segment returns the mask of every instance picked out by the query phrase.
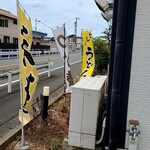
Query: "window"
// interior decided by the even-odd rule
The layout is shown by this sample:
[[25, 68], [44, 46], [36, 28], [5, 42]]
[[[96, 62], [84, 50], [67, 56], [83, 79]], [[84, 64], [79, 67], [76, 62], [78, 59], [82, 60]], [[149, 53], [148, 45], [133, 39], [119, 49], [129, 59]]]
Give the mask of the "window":
[[14, 44], [18, 44], [18, 38], [13, 38], [13, 42]]
[[0, 26], [3, 27], [8, 27], [8, 20], [6, 20], [0, 19]]
[[4, 43], [10, 43], [10, 37], [8, 36], [4, 36]]
[[40, 43], [38, 42], [36, 42], [36, 45], [40, 45]]
[[8, 20], [5, 20], [4, 22], [4, 26], [7, 27], [8, 27]]
[[4, 20], [2, 19], [0, 19], [0, 26], [3, 27], [4, 27]]
[[74, 39], [73, 37], [72, 42], [75, 42], [75, 38]]
[[17, 26], [17, 20], [13, 20], [13, 24], [16, 24]]

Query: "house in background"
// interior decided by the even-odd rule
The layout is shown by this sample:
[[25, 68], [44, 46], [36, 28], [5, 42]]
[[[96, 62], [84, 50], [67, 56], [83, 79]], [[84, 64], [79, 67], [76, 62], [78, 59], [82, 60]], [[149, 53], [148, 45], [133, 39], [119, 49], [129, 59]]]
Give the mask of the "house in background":
[[10, 43], [17, 44], [18, 42], [17, 24], [17, 17], [11, 13], [5, 10], [1, 9], [0, 10], [0, 43]]
[[[17, 51], [18, 49], [18, 34], [17, 17], [10, 12], [2, 9], [0, 9], [0, 52], [7, 52]], [[36, 51], [36, 52], [39, 51], [47, 53], [50, 53], [51, 42], [48, 40], [46, 40], [47, 34], [42, 32], [37, 31], [33, 31], [33, 41], [32, 45], [31, 50]], [[16, 52], [14, 52], [15, 55]]]
[[[0, 52], [18, 51], [18, 34], [17, 17], [10, 12], [2, 9], [0, 9], [0, 48]], [[36, 54], [38, 51], [43, 54], [43, 53], [47, 54], [56, 53], [54, 54], [59, 53], [57, 48], [56, 45], [55, 41], [53, 37], [49, 37], [48, 38], [47, 33], [45, 33], [37, 31], [32, 31], [33, 36], [33, 40], [32, 44], [31, 51], [35, 51], [32, 53]], [[71, 35], [67, 37], [67, 41], [69, 52], [71, 52], [77, 50], [81, 50], [82, 37], [75, 37], [75, 35]], [[75, 45], [76, 42], [76, 47]]]
[[77, 37], [79, 36], [76, 37], [73, 33], [71, 36], [70, 34], [67, 38], [68, 50], [69, 48], [70, 52], [77, 51], [81, 51], [82, 47], [82, 37]]

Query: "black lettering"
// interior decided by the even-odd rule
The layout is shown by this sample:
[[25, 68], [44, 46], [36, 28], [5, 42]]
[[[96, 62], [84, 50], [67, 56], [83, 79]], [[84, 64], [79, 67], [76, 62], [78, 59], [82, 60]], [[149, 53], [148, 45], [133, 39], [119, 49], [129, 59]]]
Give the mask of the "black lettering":
[[81, 76], [86, 77], [86, 75], [84, 75], [88, 70], [87, 69], [85, 70], [81, 73]]
[[90, 40], [90, 38], [86, 37], [86, 41], [89, 42]]
[[88, 47], [88, 51], [92, 51], [92, 48], [90, 47]]
[[89, 35], [89, 37], [86, 37], [86, 41], [89, 42], [92, 36], [90, 32]]
[[28, 32], [27, 28], [23, 25], [22, 26], [21, 33], [22, 35], [26, 34], [27, 36]]
[[92, 55], [87, 59], [90, 60], [93, 58], [93, 53], [91, 47], [88, 47], [87, 49], [88, 51], [86, 53], [87, 57], [88, 55]]
[[91, 52], [86, 52], [86, 55], [90, 56], [89, 55], [91, 56], [87, 59], [90, 60], [93, 58], [93, 53]]
[[26, 78], [27, 84], [27, 85], [24, 89], [26, 93], [26, 97], [24, 105], [25, 108], [28, 101], [29, 101], [31, 96], [30, 95], [29, 91], [30, 87], [30, 83], [33, 83], [35, 80], [34, 76], [30, 73], [30, 75]]
[[29, 47], [29, 44], [24, 38], [23, 41], [21, 44], [21, 48], [24, 50], [26, 49], [23, 47]]
[[86, 60], [87, 66], [86, 68], [88, 69], [92, 66], [94, 65], [88, 60], [87, 62]]
[[23, 110], [24, 113], [28, 114], [28, 112], [24, 106], [22, 106]]
[[30, 53], [31, 52], [28, 52], [25, 48], [25, 47], [29, 47], [29, 46], [28, 42], [24, 39], [23, 40], [23, 44], [22, 42], [21, 47], [24, 51], [24, 56], [25, 56], [23, 59], [23, 63], [26, 68], [26, 63], [25, 58], [27, 59], [30, 64], [31, 65], [35, 65], [34, 61]]
[[35, 63], [30, 53], [26, 50], [24, 50], [24, 56], [26, 56], [22, 59], [25, 59], [26, 58], [30, 64], [31, 65], [33, 65], [31, 66], [35, 65]]

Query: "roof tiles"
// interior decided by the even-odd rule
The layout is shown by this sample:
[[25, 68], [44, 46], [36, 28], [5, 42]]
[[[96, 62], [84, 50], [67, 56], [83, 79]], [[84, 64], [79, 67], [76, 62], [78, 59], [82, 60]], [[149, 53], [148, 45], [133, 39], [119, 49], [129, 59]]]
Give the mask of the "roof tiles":
[[3, 16], [14, 19], [17, 19], [17, 17], [10, 12], [2, 9], [0, 9], [0, 16]]

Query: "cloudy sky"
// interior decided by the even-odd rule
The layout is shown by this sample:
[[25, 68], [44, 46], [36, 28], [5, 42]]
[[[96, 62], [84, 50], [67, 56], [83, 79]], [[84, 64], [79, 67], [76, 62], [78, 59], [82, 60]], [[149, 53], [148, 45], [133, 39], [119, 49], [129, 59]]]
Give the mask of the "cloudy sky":
[[[79, 34], [80, 36], [82, 28], [84, 30], [92, 30], [93, 36], [100, 36], [104, 29], [108, 27], [107, 23], [102, 17], [99, 10], [94, 1], [95, 0], [20, 0], [20, 2], [24, 8], [26, 10], [32, 21], [33, 31], [35, 28], [35, 19], [42, 21], [37, 24], [37, 27], [38, 31], [46, 32], [50, 36], [52, 36], [52, 33], [51, 28], [53, 28], [57, 26], [62, 26], [62, 24], [66, 23], [66, 27], [68, 35], [70, 34], [74, 34], [75, 30], [74, 23], [77, 16], [79, 19], [77, 23], [78, 27], [77, 26], [78, 36]], [[16, 6], [16, 0], [1, 0], [0, 4], [0, 8], [9, 11], [15, 15], [17, 15]], [[47, 26], [51, 27], [49, 28]]]

